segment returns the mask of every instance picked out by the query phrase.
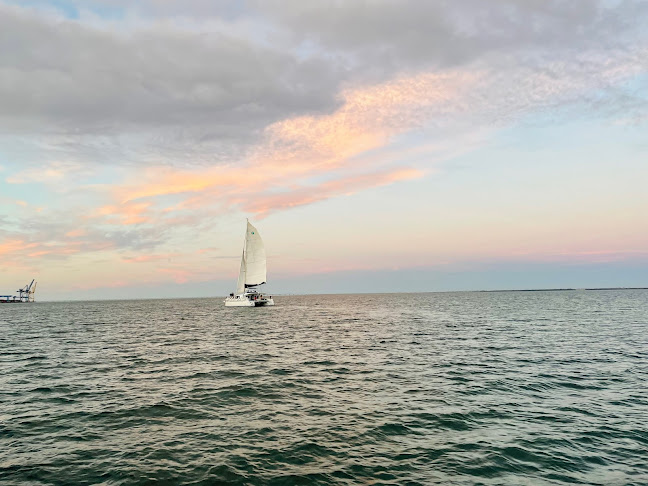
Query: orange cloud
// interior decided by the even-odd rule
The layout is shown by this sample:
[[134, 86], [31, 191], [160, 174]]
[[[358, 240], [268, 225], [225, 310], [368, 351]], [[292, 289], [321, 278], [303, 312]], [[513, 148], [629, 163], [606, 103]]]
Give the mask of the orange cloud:
[[65, 236], [70, 238], [74, 238], [81, 237], [86, 235], [86, 231], [82, 229], [75, 229], [77, 230], [72, 230], [66, 233]]
[[[157, 168], [145, 171], [137, 177], [138, 182], [134, 182], [116, 191], [115, 197], [127, 206], [136, 200], [166, 195], [203, 192], [220, 188], [238, 187], [242, 188], [260, 185], [265, 181], [273, 179], [273, 174], [262, 173], [249, 167], [230, 167], [227, 166], [209, 169], [202, 169], [198, 172], [177, 170], [166, 168]], [[144, 183], [139, 182], [140, 179], [144, 179]]]
[[109, 223], [110, 222], [125, 225], [129, 225], [145, 223], [152, 221], [148, 211], [152, 204], [149, 202], [141, 202], [137, 203], [131, 202], [126, 202], [113, 205], [108, 205], [98, 208], [93, 214], [94, 217], [107, 217]]
[[335, 166], [360, 153], [385, 145], [392, 136], [420, 125], [430, 117], [431, 112], [448, 112], [449, 106], [472, 88], [481, 76], [480, 72], [469, 73], [450, 71], [442, 74], [426, 73], [413, 76], [404, 76], [390, 82], [372, 86], [346, 89], [341, 96], [344, 102], [339, 110], [329, 115], [299, 117], [278, 122], [270, 126], [267, 131], [270, 136], [269, 146], [273, 153], [268, 162], [278, 162], [285, 168], [286, 163], [292, 162], [301, 167], [305, 157], [328, 167]]
[[[469, 89], [478, 79], [478, 74], [451, 72], [443, 74], [421, 74], [366, 88], [350, 88], [342, 93], [343, 104], [335, 113], [316, 116], [303, 116], [278, 122], [268, 127], [265, 141], [241, 164], [189, 170], [156, 167], [145, 170], [134, 179], [123, 184], [113, 194], [118, 203], [101, 209], [99, 214], [118, 216], [115, 223], [132, 224], [148, 221], [155, 217], [151, 201], [161, 196], [183, 194], [183, 200], [171, 208], [158, 208], [157, 216], [174, 211], [209, 207], [217, 203], [226, 207], [235, 206], [260, 214], [305, 204], [375, 186], [422, 176], [421, 171], [415, 174], [409, 169], [388, 169], [393, 159], [374, 160], [357, 158], [358, 155], [386, 146], [392, 137], [423, 123], [431, 110], [444, 111], [447, 104]], [[311, 179], [349, 170], [366, 174], [314, 186]], [[255, 203], [248, 203], [254, 195]]]
[[47, 243], [35, 245], [35, 250], [28, 253], [27, 256], [31, 258], [35, 258], [47, 255], [57, 255], [61, 256], [66, 255], [71, 255], [80, 252], [81, 248], [81, 242], [74, 242], [70, 244]]
[[27, 248], [32, 248], [38, 245], [33, 243], [27, 244], [22, 240], [13, 239], [15, 240], [8, 240], [0, 244], [0, 255], [16, 253], [24, 251]]
[[44, 243], [36, 242], [27, 242], [23, 240], [13, 239], [0, 243], [0, 255], [11, 255], [14, 260], [36, 258], [48, 255], [51, 256], [64, 256], [78, 253], [84, 249], [90, 249], [97, 250], [106, 249], [105, 243], [92, 245], [80, 241], [76, 241], [69, 243], [64, 243], [53, 241], [49, 241]]
[[295, 190], [280, 194], [275, 194], [253, 199], [243, 206], [244, 210], [263, 216], [272, 211], [284, 209], [309, 204], [336, 196], [343, 195], [349, 195], [359, 190], [386, 185], [399, 181], [409, 180], [422, 177], [424, 173], [420, 170], [410, 169], [400, 169], [388, 172], [368, 174], [326, 182], [314, 187], [306, 187], [299, 190]]

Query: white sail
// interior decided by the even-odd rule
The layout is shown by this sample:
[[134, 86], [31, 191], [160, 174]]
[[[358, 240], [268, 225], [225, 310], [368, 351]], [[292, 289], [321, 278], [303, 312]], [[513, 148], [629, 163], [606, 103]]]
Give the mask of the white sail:
[[244, 293], [245, 287], [246, 270], [245, 253], [245, 247], [243, 250], [239, 275], [237, 283], [237, 294], [241, 294]]
[[261, 284], [266, 282], [267, 278], [266, 267], [266, 258], [264, 244], [256, 228], [248, 222], [247, 224], [246, 243], [244, 252], [245, 268], [245, 274], [244, 281], [246, 286], [252, 286]]

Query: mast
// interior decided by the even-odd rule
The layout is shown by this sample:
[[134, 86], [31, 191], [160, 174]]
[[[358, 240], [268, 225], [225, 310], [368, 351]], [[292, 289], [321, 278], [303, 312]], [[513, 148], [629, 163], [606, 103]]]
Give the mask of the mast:
[[239, 274], [236, 293], [239, 294], [243, 294], [245, 290], [245, 285], [247, 265], [246, 259], [247, 237], [247, 229], [246, 234], [244, 241], [243, 249]]

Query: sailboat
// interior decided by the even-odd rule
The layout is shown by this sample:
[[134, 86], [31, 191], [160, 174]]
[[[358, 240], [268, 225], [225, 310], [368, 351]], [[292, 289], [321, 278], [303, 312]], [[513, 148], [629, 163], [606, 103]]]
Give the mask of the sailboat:
[[236, 293], [232, 293], [224, 300], [225, 306], [243, 306], [247, 307], [264, 306], [273, 306], [274, 302], [271, 296], [265, 295], [257, 290], [258, 286], [266, 283], [267, 278], [266, 263], [266, 256], [263, 241], [256, 228], [247, 221], [247, 226], [237, 286]]

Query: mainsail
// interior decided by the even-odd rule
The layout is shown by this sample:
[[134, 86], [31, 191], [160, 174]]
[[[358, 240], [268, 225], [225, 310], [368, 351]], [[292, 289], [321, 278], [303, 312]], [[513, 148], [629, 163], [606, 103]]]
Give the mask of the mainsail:
[[245, 283], [246, 287], [258, 285], [265, 283], [267, 279], [266, 268], [266, 256], [263, 242], [256, 228], [248, 222], [247, 227], [245, 253], [246, 268]]
[[239, 276], [237, 284], [237, 293], [240, 294], [244, 293], [246, 287], [256, 286], [265, 283], [267, 279], [266, 266], [266, 258], [264, 244], [256, 228], [248, 222]]

